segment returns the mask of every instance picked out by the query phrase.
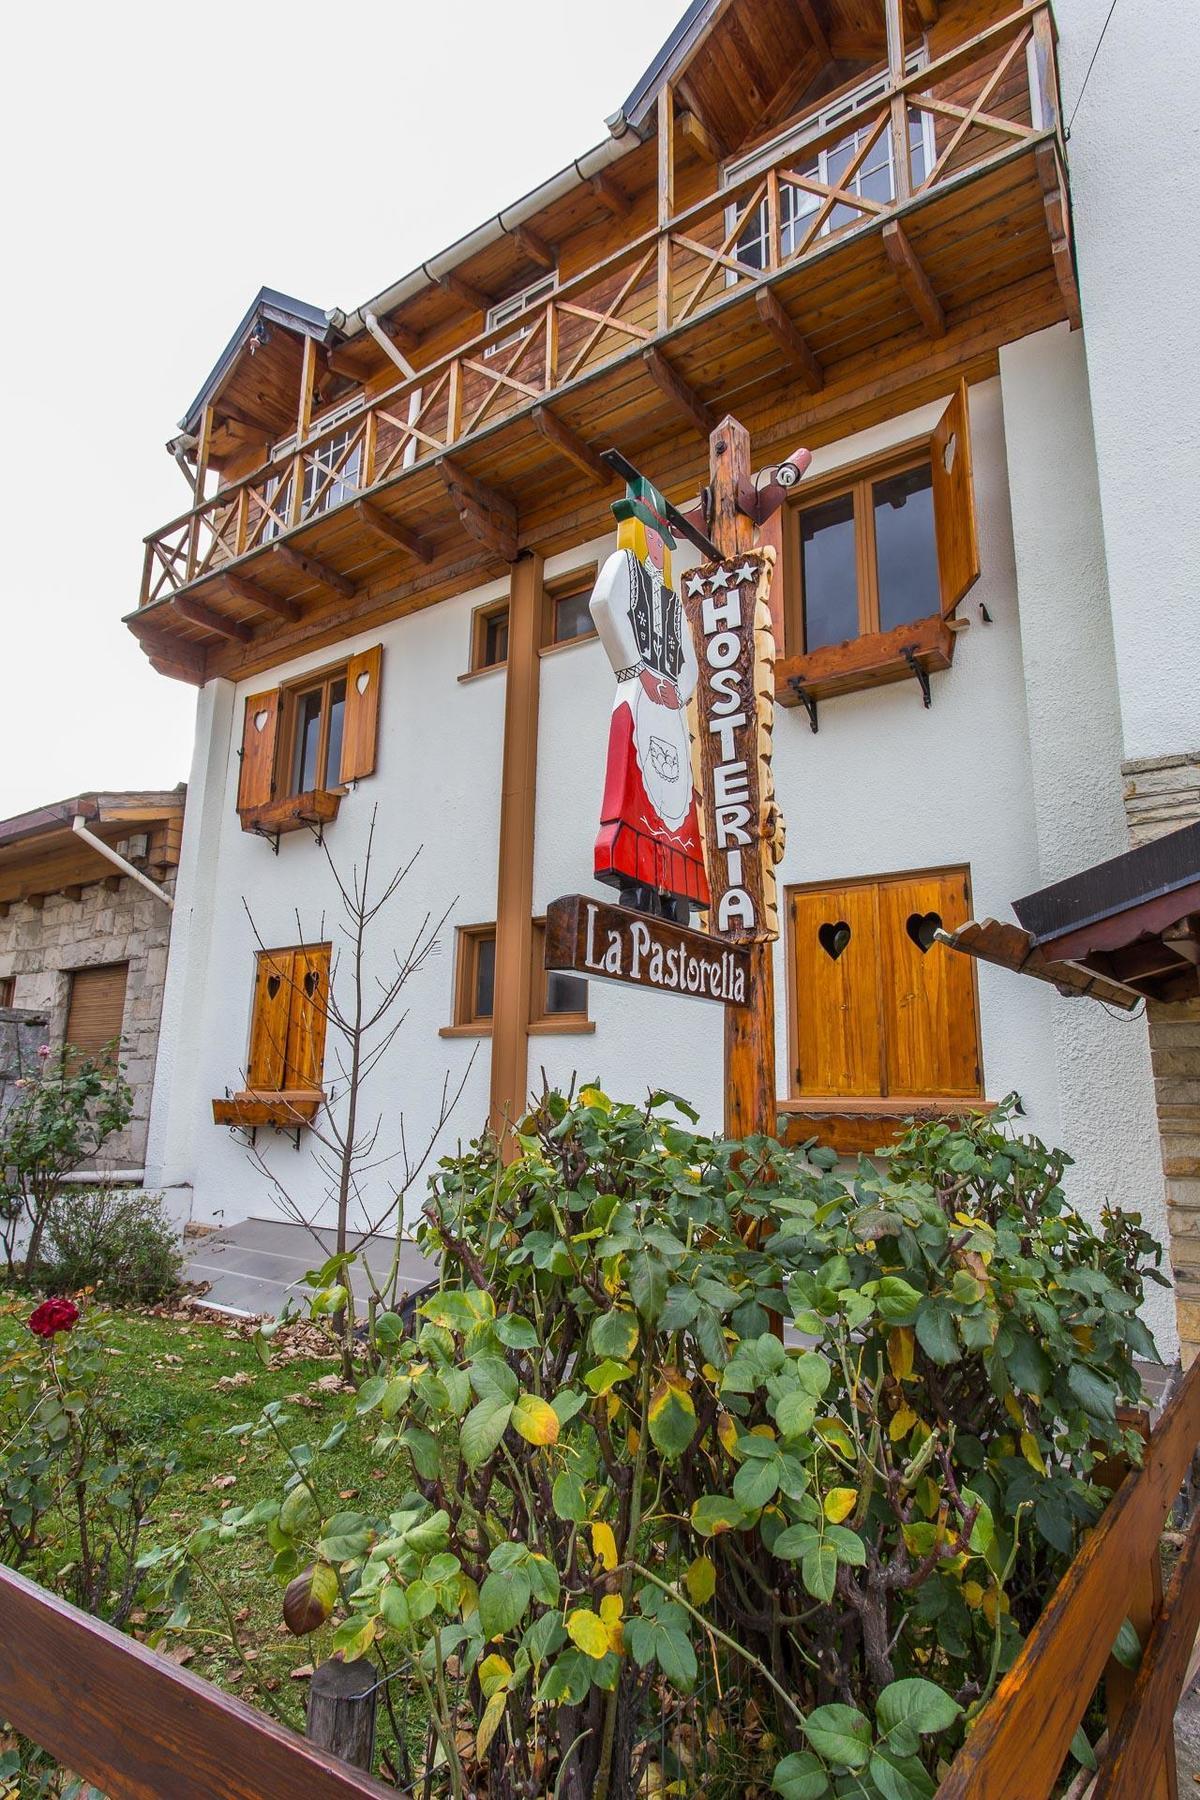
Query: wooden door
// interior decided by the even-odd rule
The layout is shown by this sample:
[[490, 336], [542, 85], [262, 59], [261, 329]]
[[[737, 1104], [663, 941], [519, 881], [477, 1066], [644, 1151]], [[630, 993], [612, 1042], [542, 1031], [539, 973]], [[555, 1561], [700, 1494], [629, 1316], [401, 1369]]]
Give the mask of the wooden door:
[[972, 961], [936, 942], [931, 935], [937, 925], [952, 931], [969, 917], [966, 875], [956, 872], [884, 881], [878, 889], [885, 1060], [885, 1093], [910, 1097], [975, 1097], [981, 1093], [975, 992]]
[[880, 966], [875, 888], [869, 884], [799, 892], [792, 896], [792, 923], [795, 1036], [794, 1090], [801, 1095], [878, 1096], [882, 1091]]

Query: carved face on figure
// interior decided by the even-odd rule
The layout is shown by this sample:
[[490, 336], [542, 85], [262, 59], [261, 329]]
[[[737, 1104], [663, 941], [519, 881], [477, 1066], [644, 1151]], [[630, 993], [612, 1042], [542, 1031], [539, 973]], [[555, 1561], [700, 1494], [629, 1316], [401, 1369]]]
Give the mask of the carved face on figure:
[[647, 559], [650, 564], [661, 573], [664, 567], [664, 543], [660, 534], [647, 526], [646, 531]]

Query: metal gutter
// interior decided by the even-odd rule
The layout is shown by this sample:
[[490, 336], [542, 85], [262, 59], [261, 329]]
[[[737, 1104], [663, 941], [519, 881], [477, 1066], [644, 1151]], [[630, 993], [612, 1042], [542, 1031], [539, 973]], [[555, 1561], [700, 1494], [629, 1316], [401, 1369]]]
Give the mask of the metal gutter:
[[82, 815], [76, 815], [72, 820], [72, 828], [81, 838], [125, 875], [133, 879], [173, 911], [173, 898], [123, 857], [111, 846], [89, 830]]

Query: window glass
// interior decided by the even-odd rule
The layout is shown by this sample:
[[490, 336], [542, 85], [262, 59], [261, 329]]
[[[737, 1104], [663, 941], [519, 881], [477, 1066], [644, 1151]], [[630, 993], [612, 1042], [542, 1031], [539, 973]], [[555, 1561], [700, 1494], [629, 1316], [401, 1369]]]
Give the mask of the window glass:
[[586, 980], [577, 976], [556, 971], [546, 971], [546, 984], [545, 1011], [547, 1016], [568, 1014], [587, 1015], [588, 985]]
[[340, 780], [341, 756], [346, 702], [346, 681], [342, 678], [333, 682], [330, 687], [330, 713], [328, 739], [323, 785], [330, 788]]
[[486, 621], [484, 635], [482, 666], [486, 667], [507, 661], [509, 626], [508, 611], [506, 609], [490, 616]]
[[800, 518], [805, 652], [858, 636], [859, 614], [853, 493], [847, 493], [803, 510]]
[[555, 600], [553, 641], [558, 644], [593, 634], [595, 627], [590, 608], [591, 587], [573, 593], [565, 594]]
[[474, 996], [474, 1017], [480, 1019], [490, 1019], [493, 1015], [495, 975], [495, 955], [496, 947], [494, 937], [480, 937], [476, 941]]
[[880, 619], [878, 628], [883, 632], [934, 614], [940, 609], [931, 466], [926, 464], [872, 483]]
[[318, 763], [320, 735], [322, 689], [315, 689], [298, 697], [295, 758], [292, 791], [296, 793], [306, 793], [318, 787]]

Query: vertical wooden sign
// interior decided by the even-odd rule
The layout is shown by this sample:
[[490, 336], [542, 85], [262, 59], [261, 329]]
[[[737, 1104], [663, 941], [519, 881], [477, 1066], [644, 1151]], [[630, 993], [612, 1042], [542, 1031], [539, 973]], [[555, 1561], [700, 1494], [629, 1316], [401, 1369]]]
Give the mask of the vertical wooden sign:
[[717, 563], [706, 563], [683, 580], [685, 603], [699, 667], [695, 704], [711, 896], [710, 929], [734, 942], [772, 942], [779, 934], [775, 865], [783, 854], [783, 823], [775, 798], [772, 764], [774, 638], [769, 600], [775, 551], [769, 546], [740, 552]]

